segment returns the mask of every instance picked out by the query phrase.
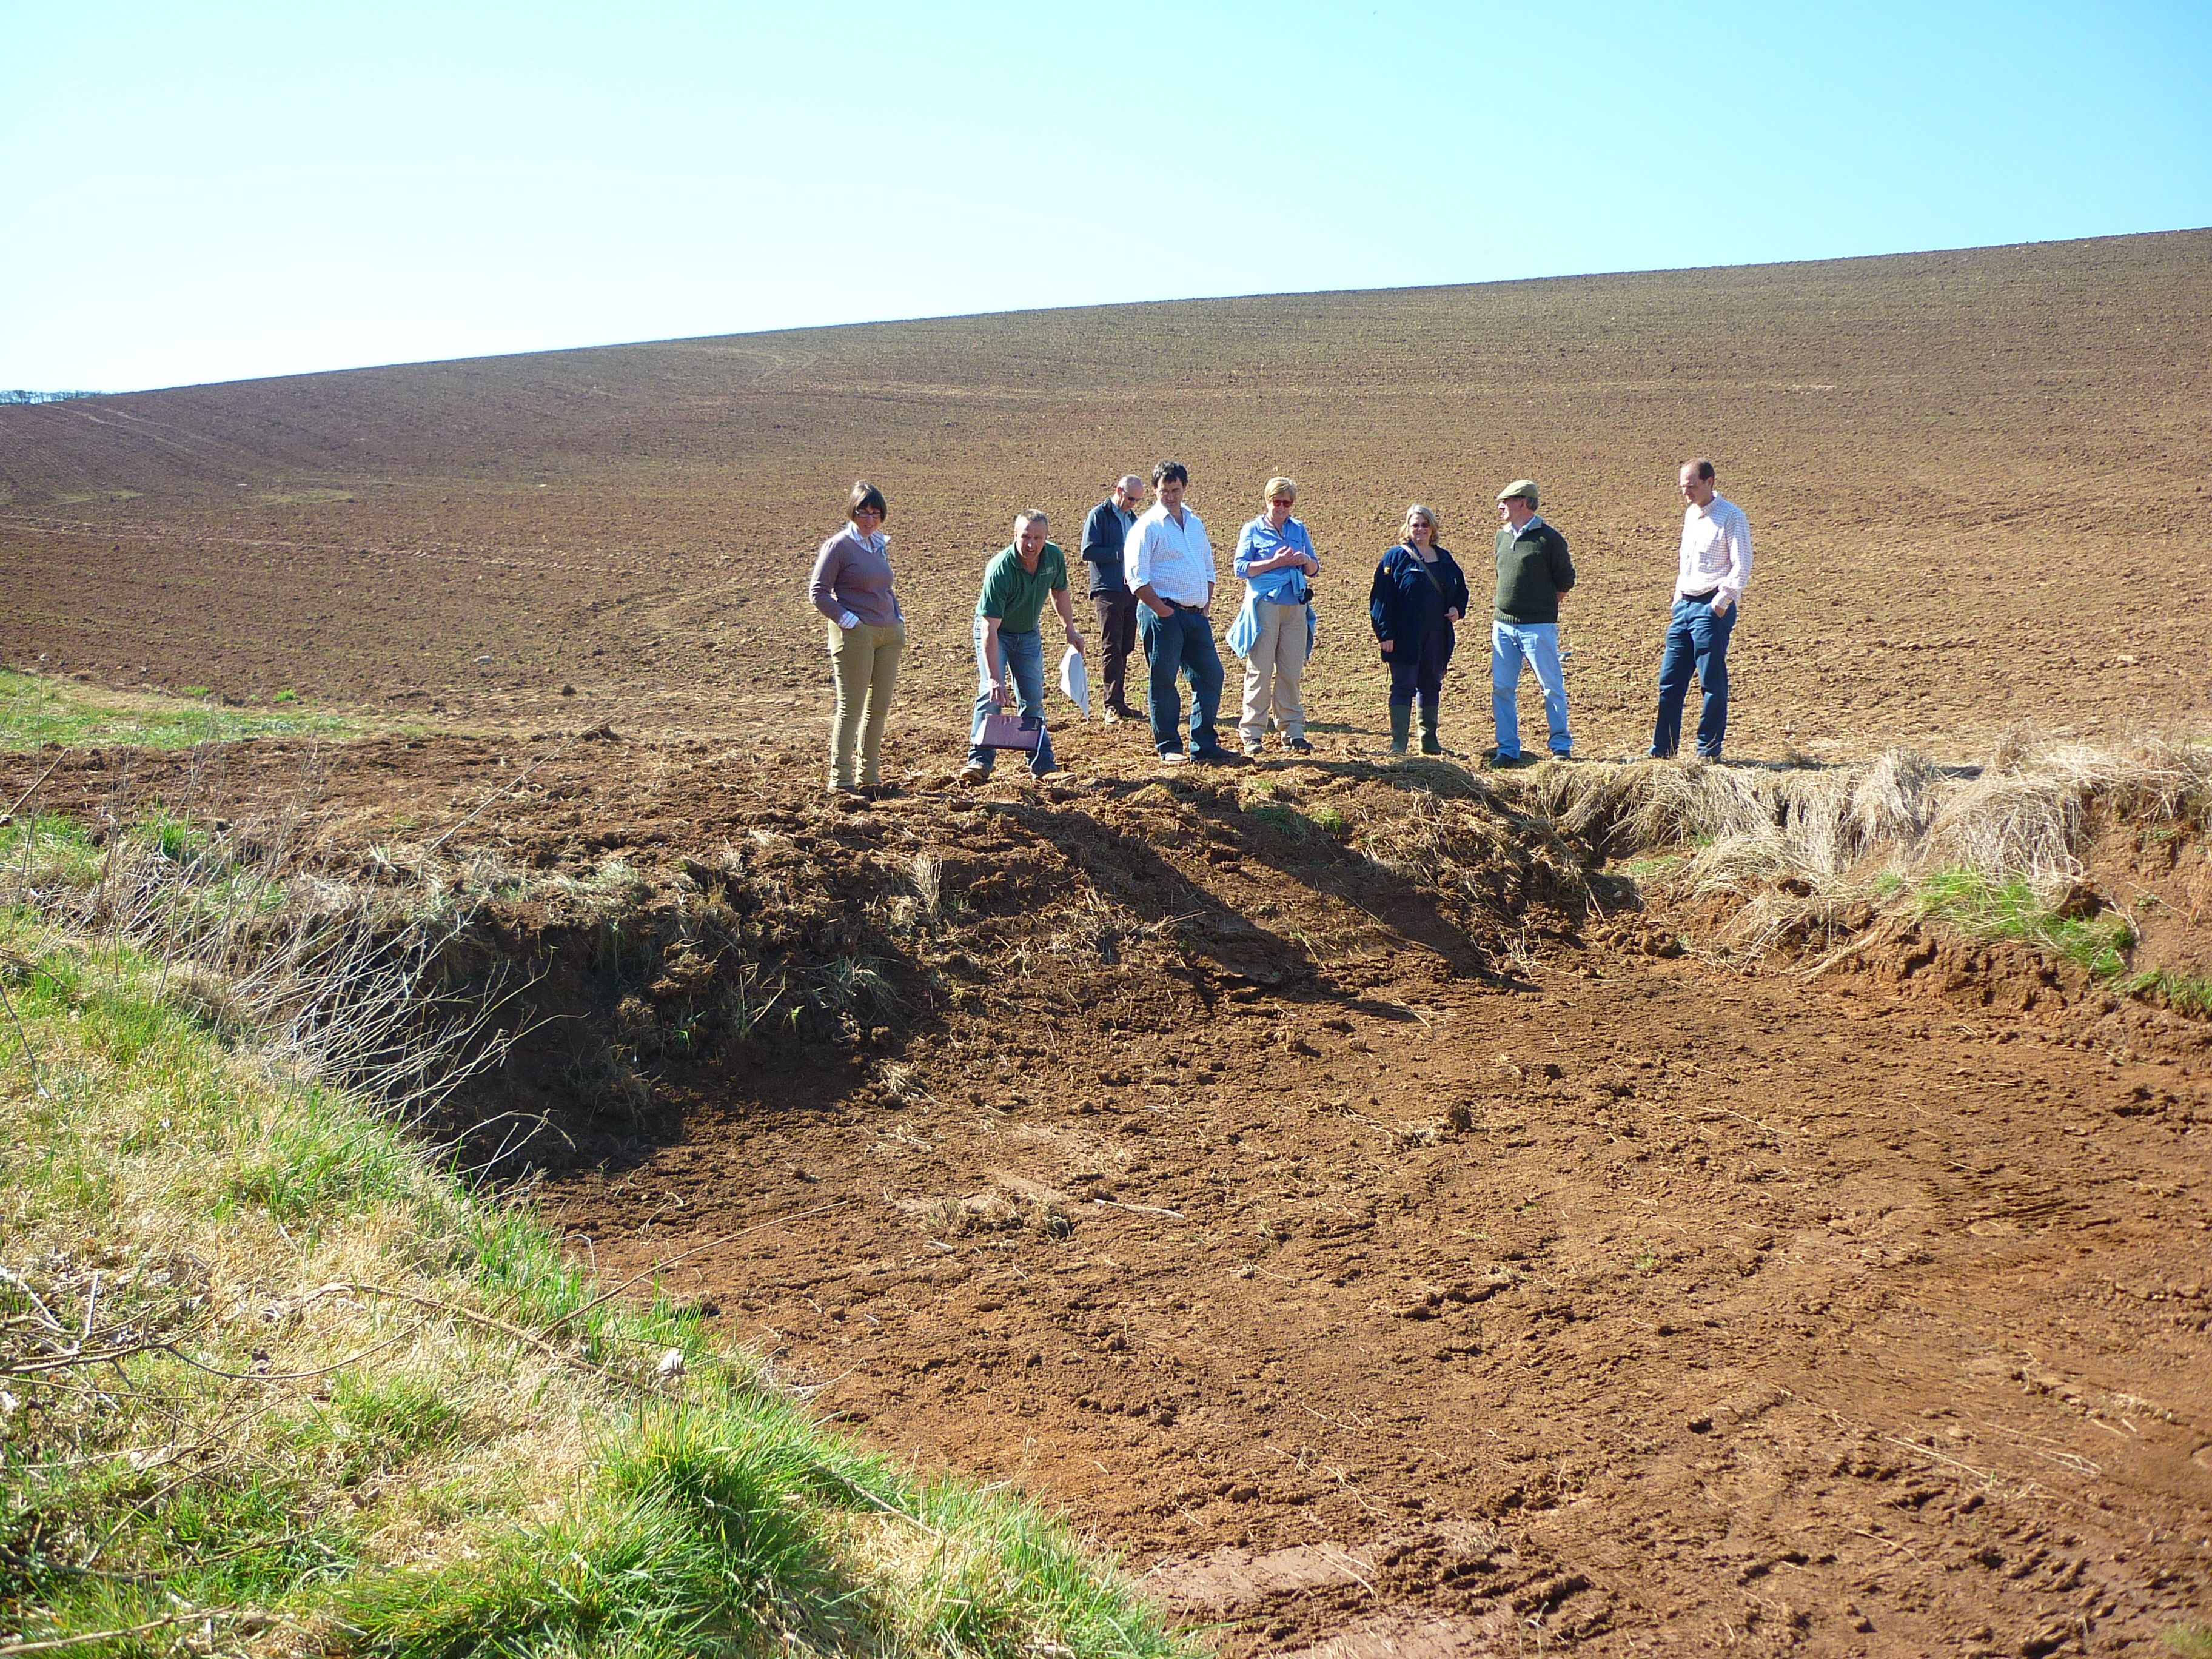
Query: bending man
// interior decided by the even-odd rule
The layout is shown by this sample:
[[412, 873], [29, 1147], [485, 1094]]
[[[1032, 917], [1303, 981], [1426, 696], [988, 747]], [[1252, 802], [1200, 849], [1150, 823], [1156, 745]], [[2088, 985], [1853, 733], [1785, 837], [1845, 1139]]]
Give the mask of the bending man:
[[1044, 665], [1039, 621], [1048, 595], [1061, 620], [1066, 644], [1081, 652], [1084, 642], [1075, 626], [1064, 553], [1047, 539], [1048, 515], [1034, 508], [1017, 517], [1014, 542], [992, 559], [987, 568], [976, 607], [973, 631], [979, 674], [968, 760], [957, 777], [964, 784], [977, 785], [989, 779], [997, 752], [981, 743], [986, 716], [1004, 709], [1011, 678], [1021, 715], [1040, 722], [1038, 747], [1030, 760], [1030, 773], [1040, 776], [1056, 769], [1048, 735], [1042, 727], [1044, 714]]

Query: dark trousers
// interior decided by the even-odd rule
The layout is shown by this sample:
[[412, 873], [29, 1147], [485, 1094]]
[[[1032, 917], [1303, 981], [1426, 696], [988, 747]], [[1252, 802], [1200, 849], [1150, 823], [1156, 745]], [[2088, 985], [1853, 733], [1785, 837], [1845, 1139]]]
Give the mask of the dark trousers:
[[1123, 590], [1092, 592], [1091, 599], [1097, 617], [1104, 681], [1104, 707], [1119, 714], [1131, 714], [1126, 700], [1127, 663], [1136, 644], [1139, 605], [1133, 592]]
[[1137, 623], [1149, 665], [1149, 715], [1156, 749], [1163, 755], [1182, 750], [1182, 707], [1176, 684], [1178, 673], [1188, 673], [1193, 694], [1189, 725], [1191, 753], [1207, 754], [1218, 747], [1215, 726], [1224, 674], [1209, 618], [1196, 609], [1176, 605], [1164, 619], [1141, 605]]
[[1720, 757], [1726, 727], [1728, 693], [1727, 647], [1740, 607], [1733, 605], [1724, 617], [1715, 617], [1708, 602], [1683, 599], [1674, 604], [1659, 674], [1659, 699], [1650, 754], [1670, 758], [1679, 749], [1683, 708], [1693, 671], [1703, 694], [1703, 705], [1696, 734], [1696, 753], [1709, 759]]
[[1441, 622], [1415, 640], [1398, 640], [1388, 659], [1391, 682], [1389, 702], [1393, 704], [1410, 705], [1415, 702], [1417, 690], [1421, 703], [1434, 708], [1439, 700], [1443, 676], [1451, 658], [1455, 642], [1454, 631], [1449, 622]]

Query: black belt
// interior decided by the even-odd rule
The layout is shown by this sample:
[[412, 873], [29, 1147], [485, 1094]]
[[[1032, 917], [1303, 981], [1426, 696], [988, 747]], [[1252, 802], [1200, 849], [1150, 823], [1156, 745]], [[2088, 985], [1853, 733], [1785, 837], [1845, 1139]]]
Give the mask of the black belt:
[[1683, 601], [1697, 603], [1709, 603], [1720, 591], [1716, 587], [1701, 592], [1681, 594]]

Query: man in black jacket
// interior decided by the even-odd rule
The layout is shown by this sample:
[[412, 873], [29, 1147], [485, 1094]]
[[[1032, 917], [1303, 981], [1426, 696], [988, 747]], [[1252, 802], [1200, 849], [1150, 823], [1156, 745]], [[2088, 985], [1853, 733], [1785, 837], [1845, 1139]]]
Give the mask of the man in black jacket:
[[1493, 710], [1498, 744], [1488, 757], [1496, 767], [1522, 765], [1516, 696], [1523, 662], [1534, 670], [1544, 696], [1550, 753], [1559, 759], [1571, 757], [1566, 694], [1558, 643], [1559, 599], [1576, 580], [1566, 538], [1537, 514], [1538, 487], [1525, 477], [1510, 483], [1497, 497], [1502, 523], [1494, 544], [1498, 578], [1493, 617], [1492, 650]]
[[1104, 682], [1103, 715], [1108, 723], [1139, 717], [1126, 704], [1127, 663], [1136, 641], [1138, 601], [1127, 584], [1124, 565], [1124, 539], [1143, 501], [1146, 483], [1136, 475], [1125, 475], [1115, 483], [1109, 497], [1091, 511], [1083, 527], [1079, 552], [1091, 568], [1090, 594], [1097, 614], [1102, 646]]

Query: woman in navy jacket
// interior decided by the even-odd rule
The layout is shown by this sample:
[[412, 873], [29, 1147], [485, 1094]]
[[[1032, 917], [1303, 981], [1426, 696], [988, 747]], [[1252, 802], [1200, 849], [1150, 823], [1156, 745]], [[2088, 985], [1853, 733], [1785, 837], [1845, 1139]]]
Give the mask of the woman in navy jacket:
[[1417, 691], [1420, 708], [1423, 753], [1434, 755], [1444, 752], [1437, 732], [1442, 678], [1455, 647], [1454, 627], [1468, 608], [1468, 592], [1463, 574], [1450, 552], [1435, 543], [1435, 517], [1427, 507], [1415, 502], [1407, 511], [1403, 539], [1381, 558], [1370, 587], [1370, 617], [1392, 679], [1389, 697], [1393, 754], [1406, 754]]

